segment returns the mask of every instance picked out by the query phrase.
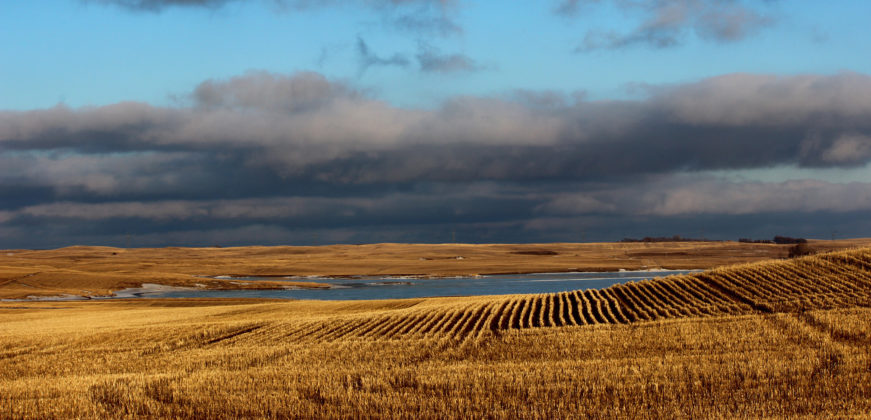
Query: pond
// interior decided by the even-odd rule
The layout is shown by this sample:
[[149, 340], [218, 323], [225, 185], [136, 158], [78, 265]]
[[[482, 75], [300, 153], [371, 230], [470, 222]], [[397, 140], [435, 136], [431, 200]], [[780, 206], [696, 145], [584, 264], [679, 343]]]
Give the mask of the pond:
[[[670, 275], [694, 272], [700, 270], [662, 270], [653, 271], [543, 273], [440, 278], [385, 277], [363, 276], [348, 278], [284, 278], [288, 281], [302, 281], [326, 284], [330, 288], [314, 289], [297, 288], [274, 290], [206, 290], [184, 289], [145, 291], [138, 289], [134, 292], [118, 292], [118, 297], [186, 297], [271, 298], [329, 300], [364, 300], [459, 296], [550, 293], [584, 289], [601, 289], [616, 284]], [[275, 282], [276, 278], [236, 277], [232, 281], [270, 280]]]

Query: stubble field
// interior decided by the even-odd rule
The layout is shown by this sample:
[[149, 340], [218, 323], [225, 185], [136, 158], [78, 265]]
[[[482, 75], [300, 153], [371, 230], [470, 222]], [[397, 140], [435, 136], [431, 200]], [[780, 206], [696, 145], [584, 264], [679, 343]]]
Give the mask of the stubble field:
[[[219, 276], [256, 276], [265, 278], [291, 276], [405, 275], [448, 276], [490, 274], [580, 271], [609, 271], [659, 268], [672, 269], [703, 269], [739, 263], [786, 257], [789, 245], [759, 244], [731, 242], [668, 242], [664, 243], [580, 243], [522, 244], [392, 244], [336, 245], [311, 247], [297, 246], [213, 248], [147, 248], [129, 249], [105, 247], [76, 246], [52, 250], [0, 250], [0, 299], [55, 296], [64, 294], [82, 296], [104, 296], [121, 289], [140, 286], [144, 283], [217, 289], [275, 289], [287, 286], [306, 287], [324, 287], [301, 278], [277, 281], [263, 280], [240, 283], [212, 277]], [[809, 245], [819, 251], [827, 251], [871, 245], [871, 238], [828, 241], [812, 240]]]
[[549, 418], [765, 418], [868, 417], [871, 406], [871, 249], [859, 249], [791, 260], [766, 261], [617, 286], [597, 292], [353, 302], [209, 300], [204, 299], [91, 302], [3, 302], [0, 311], [0, 416], [11, 418], [204, 418], [313, 418], [433, 418], [456, 417]]

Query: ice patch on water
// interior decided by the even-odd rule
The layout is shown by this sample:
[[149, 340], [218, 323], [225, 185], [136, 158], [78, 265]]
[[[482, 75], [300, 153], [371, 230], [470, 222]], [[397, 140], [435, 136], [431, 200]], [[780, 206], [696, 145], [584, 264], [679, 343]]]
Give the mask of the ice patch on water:
[[137, 288], [129, 288], [120, 290], [115, 292], [113, 297], [118, 298], [129, 298], [142, 297], [143, 295], [177, 291], [185, 291], [196, 290], [196, 288], [171, 286], [151, 283], [143, 283], [141, 287]]

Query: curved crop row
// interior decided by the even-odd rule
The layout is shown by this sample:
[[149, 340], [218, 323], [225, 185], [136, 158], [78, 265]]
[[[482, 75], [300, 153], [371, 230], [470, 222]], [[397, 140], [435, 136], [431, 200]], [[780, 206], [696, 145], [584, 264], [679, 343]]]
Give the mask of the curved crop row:
[[304, 324], [285, 332], [284, 340], [386, 339], [431, 338], [457, 340], [480, 339], [504, 330], [547, 327], [581, 326], [638, 322], [686, 317], [699, 317], [758, 312], [788, 311], [860, 305], [871, 306], [871, 249], [862, 249], [787, 260], [771, 261], [721, 268], [699, 273], [680, 275], [615, 285], [601, 290], [580, 290], [560, 293], [486, 298], [460, 305], [435, 306], [426, 310], [407, 308], [371, 317], [351, 317]]

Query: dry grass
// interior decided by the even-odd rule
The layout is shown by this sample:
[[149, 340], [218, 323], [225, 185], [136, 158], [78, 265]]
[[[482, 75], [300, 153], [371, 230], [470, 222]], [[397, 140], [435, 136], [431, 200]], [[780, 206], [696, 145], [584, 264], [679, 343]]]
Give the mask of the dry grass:
[[[259, 282], [240, 284], [203, 278], [197, 275], [219, 276], [358, 275], [427, 275], [442, 276], [505, 273], [584, 271], [606, 271], [653, 268], [688, 269], [707, 268], [787, 256], [788, 245], [754, 244], [731, 242], [688, 242], [674, 243], [503, 244], [474, 245], [462, 244], [400, 244], [340, 245], [313, 247], [168, 248], [150, 249], [126, 249], [103, 247], [71, 247], [54, 250], [0, 250], [0, 298], [23, 298], [28, 296], [77, 295], [108, 295], [113, 291], [148, 283], [182, 286], [204, 285], [210, 288], [278, 288], [288, 285], [316, 287], [315, 283]], [[833, 241], [811, 241], [811, 247], [818, 250], [830, 250], [871, 245], [871, 238]]]
[[633, 283], [595, 292], [511, 296], [352, 302], [209, 300], [137, 300], [104, 302], [0, 303], [0, 418], [131, 418], [154, 417], [189, 418], [359, 418], [443, 418], [448, 417], [547, 418], [769, 418], [868, 417], [871, 411], [871, 250], [855, 250], [796, 260], [754, 263], [697, 274]]

